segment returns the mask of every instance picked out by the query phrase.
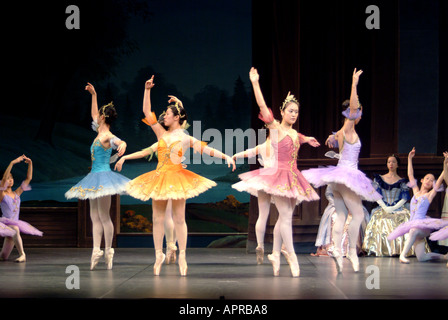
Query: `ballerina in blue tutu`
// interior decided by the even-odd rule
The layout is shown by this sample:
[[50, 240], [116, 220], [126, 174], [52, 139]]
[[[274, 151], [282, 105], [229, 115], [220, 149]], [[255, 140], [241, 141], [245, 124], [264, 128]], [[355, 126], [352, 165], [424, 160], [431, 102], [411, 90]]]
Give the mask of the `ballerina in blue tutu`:
[[[98, 110], [97, 95], [93, 86], [89, 82], [85, 89], [92, 95], [91, 114], [93, 121], [92, 129], [98, 133], [92, 144], [90, 149], [91, 153], [92, 167], [90, 173], [78, 183], [64, 194], [67, 199], [75, 198], [82, 199], [89, 199], [93, 233], [93, 250], [91, 260], [91, 271], [95, 268], [100, 259], [104, 253], [107, 269], [112, 269], [114, 251], [112, 244], [114, 229], [110, 216], [111, 196], [117, 194], [126, 194], [126, 185], [130, 180], [122, 175], [112, 171], [110, 167], [112, 150], [116, 148], [118, 157], [124, 154], [127, 146], [125, 142], [121, 140], [111, 133], [110, 127], [117, 116], [116, 111], [112, 103], [105, 105]], [[105, 239], [105, 254], [100, 248], [103, 234]], [[112, 158], [116, 158], [115, 154]]]

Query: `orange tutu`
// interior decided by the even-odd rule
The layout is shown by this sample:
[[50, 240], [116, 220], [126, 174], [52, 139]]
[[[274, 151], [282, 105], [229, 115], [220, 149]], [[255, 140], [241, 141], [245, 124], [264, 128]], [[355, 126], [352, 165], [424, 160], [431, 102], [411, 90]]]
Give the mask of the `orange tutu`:
[[127, 188], [127, 193], [131, 196], [146, 202], [149, 198], [156, 200], [181, 199], [188, 199], [196, 196], [204, 192], [212, 187], [216, 186], [215, 182], [183, 168], [182, 163], [176, 164], [171, 161], [171, 150], [175, 144], [172, 144], [168, 147], [163, 139], [159, 139], [158, 154], [159, 161], [156, 170], [140, 175], [128, 183]]

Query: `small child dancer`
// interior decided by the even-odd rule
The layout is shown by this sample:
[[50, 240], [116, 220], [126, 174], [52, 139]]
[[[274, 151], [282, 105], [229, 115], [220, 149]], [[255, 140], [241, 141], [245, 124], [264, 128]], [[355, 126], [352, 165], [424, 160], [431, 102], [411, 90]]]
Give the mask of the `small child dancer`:
[[[20, 196], [23, 192], [31, 190], [29, 185], [32, 178], [33, 167], [31, 159], [23, 155], [10, 162], [4, 174], [0, 184], [0, 198], [2, 214], [2, 218], [0, 218], [0, 235], [5, 236], [4, 244], [0, 256], [0, 260], [7, 260], [15, 244], [20, 256], [14, 261], [19, 262], [26, 262], [26, 256], [23, 247], [23, 242], [20, 233], [42, 236], [43, 233], [26, 222], [19, 220], [20, 208], [21, 201]], [[12, 167], [24, 160], [28, 165], [27, 177], [15, 191], [12, 191], [14, 180], [11, 171]]]
[[415, 148], [413, 148], [408, 156], [408, 176], [414, 195], [411, 200], [410, 210], [411, 212], [410, 220], [401, 224], [388, 235], [388, 240], [392, 240], [409, 232], [409, 234], [399, 258], [400, 262], [406, 264], [411, 263], [406, 257], [406, 255], [413, 245], [418, 261], [424, 261], [442, 259], [447, 257], [437, 253], [426, 253], [424, 239], [430, 235], [431, 231], [440, 229], [448, 225], [448, 221], [444, 220], [431, 218], [426, 216], [427, 211], [431, 203], [442, 184], [446, 169], [446, 165], [448, 154], [444, 153], [445, 159], [445, 167], [439, 178], [435, 182], [435, 177], [431, 174], [426, 174], [421, 181], [421, 188], [418, 187], [413, 170], [412, 159], [415, 155]]

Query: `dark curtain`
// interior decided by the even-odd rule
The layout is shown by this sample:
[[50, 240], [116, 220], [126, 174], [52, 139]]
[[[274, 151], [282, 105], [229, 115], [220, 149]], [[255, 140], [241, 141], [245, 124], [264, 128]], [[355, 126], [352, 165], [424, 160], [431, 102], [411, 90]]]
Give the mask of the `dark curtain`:
[[441, 155], [441, 153], [448, 150], [448, 73], [448, 1], [439, 0], [439, 5], [439, 68], [439, 103], [438, 126], [438, 140], [437, 155]]
[[[271, 0], [267, 1], [253, 1], [253, 64], [260, 72], [260, 84], [268, 106], [272, 108], [277, 119], [281, 119], [279, 108], [289, 90], [297, 97], [301, 105], [299, 119], [295, 129], [304, 134], [316, 137], [323, 145], [328, 135], [341, 127], [343, 118], [341, 114], [343, 101], [350, 96], [352, 74], [355, 67], [364, 70], [358, 88], [360, 100], [364, 107], [362, 120], [356, 128], [363, 145], [360, 157], [366, 157], [396, 152], [397, 143], [398, 77], [399, 73], [398, 52], [399, 48], [398, 11], [398, 1], [316, 1]], [[376, 5], [380, 10], [380, 30], [368, 30], [365, 23], [370, 14], [365, 12], [368, 5]], [[299, 158], [323, 158], [327, 147], [314, 148], [304, 145], [299, 152]], [[258, 107], [254, 102], [252, 117], [253, 128], [259, 128], [263, 124], [257, 119]]]

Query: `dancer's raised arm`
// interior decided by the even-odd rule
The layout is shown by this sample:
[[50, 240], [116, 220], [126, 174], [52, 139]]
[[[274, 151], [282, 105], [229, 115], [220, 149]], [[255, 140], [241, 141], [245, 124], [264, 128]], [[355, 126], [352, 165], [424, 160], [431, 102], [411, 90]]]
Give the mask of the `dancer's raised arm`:
[[145, 116], [145, 123], [149, 124], [153, 130], [159, 140], [165, 131], [166, 131], [158, 122], [154, 112], [151, 109], [151, 102], [150, 97], [151, 89], [155, 86], [154, 81], [154, 74], [150, 79], [146, 81], [145, 85], [145, 89], [143, 103], [143, 112]]
[[414, 193], [414, 194], [418, 192], [419, 190], [416, 179], [415, 180], [413, 166], [412, 160], [415, 155], [415, 147], [409, 152], [408, 157], [408, 164], [407, 169], [408, 177], [410, 185], [411, 186]]
[[[271, 117], [273, 122], [273, 116], [271, 112], [268, 108], [266, 104], [262, 93], [261, 90], [259, 82], [259, 75], [257, 70], [253, 67], [252, 67], [249, 73], [250, 80], [252, 84], [253, 89], [257, 104], [259, 106], [261, 115], [264, 119], [271, 119]], [[270, 122], [266, 124], [269, 126]]]
[[352, 83], [350, 101], [350, 115], [351, 115], [355, 114], [358, 110], [359, 106], [359, 98], [357, 92], [357, 87], [359, 80], [360, 75], [364, 72], [361, 70], [357, 71], [355, 67], [352, 78]]
[[89, 92], [90, 93], [92, 98], [91, 105], [91, 115], [93, 120], [96, 121], [97, 121], [99, 115], [97, 99], [97, 95], [94, 87], [91, 83], [87, 83], [85, 90]]

